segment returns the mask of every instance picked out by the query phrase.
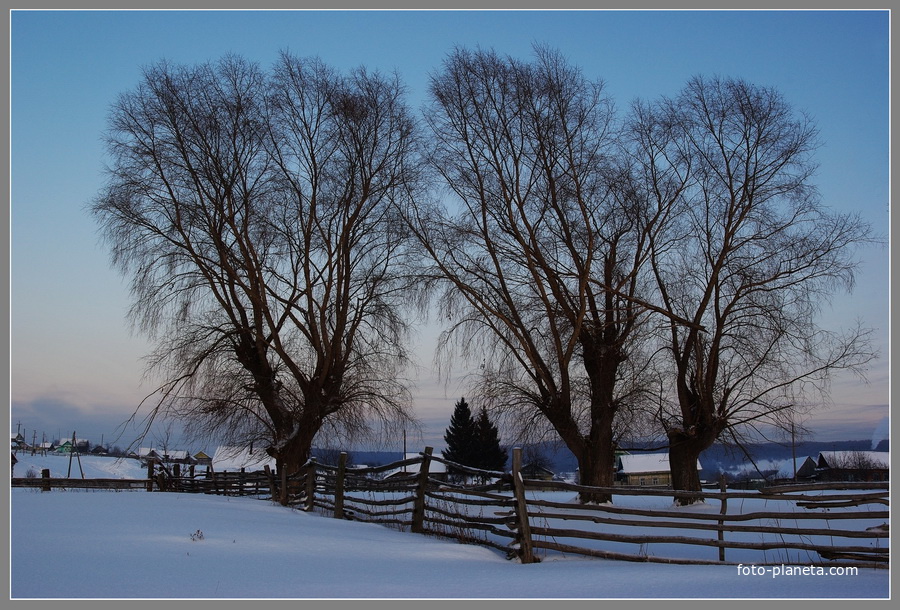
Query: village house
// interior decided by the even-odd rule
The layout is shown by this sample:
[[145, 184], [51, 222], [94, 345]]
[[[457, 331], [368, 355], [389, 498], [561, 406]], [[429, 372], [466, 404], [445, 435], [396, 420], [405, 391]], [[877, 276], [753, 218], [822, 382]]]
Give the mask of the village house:
[[188, 451], [166, 449], [166, 450], [142, 447], [133, 455], [143, 463], [147, 464], [151, 462], [155, 464], [173, 464], [192, 465], [196, 463], [192, 455]]
[[211, 466], [212, 462], [212, 457], [207, 454], [203, 451], [199, 451], [192, 456], [196, 464], [202, 466]]
[[[668, 453], [650, 453], [648, 454], [622, 454], [617, 456], [617, 467], [615, 475], [616, 485], [631, 486], [671, 487], [671, 474]], [[701, 470], [702, 466], [698, 460], [696, 469]]]
[[27, 449], [27, 445], [22, 434], [20, 432], [15, 434], [11, 434], [11, 451], [21, 451]]
[[188, 451], [182, 450], [157, 450], [157, 454], [161, 456], [162, 460], [166, 463], [190, 465], [195, 463], [193, 456]]
[[823, 481], [845, 481], [876, 482], [889, 480], [889, 453], [874, 451], [827, 451], [819, 453], [816, 466], [817, 478]]
[[51, 450], [57, 453], [64, 454], [72, 453], [73, 445], [70, 439], [61, 439], [51, 445]]
[[545, 467], [535, 463], [529, 463], [522, 466], [520, 471], [523, 478], [533, 480], [549, 481], [554, 479], [555, 473]]

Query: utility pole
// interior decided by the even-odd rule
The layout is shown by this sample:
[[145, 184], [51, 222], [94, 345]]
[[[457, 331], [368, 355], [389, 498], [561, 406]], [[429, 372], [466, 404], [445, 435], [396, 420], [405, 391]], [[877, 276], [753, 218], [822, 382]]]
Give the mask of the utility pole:
[[71, 475], [71, 471], [73, 452], [77, 459], [80, 472], [81, 472], [81, 478], [84, 479], [85, 477], [82, 465], [80, 458], [80, 454], [78, 453], [76, 435], [75, 431], [73, 431], [72, 438], [72, 445], [69, 456], [69, 465], [67, 475], [68, 479]]

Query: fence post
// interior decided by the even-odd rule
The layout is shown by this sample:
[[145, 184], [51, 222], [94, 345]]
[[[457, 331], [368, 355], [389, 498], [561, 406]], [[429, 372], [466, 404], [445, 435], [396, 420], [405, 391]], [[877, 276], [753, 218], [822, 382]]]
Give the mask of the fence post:
[[147, 477], [147, 483], [146, 490], [151, 493], [153, 489], [154, 473], [154, 464], [153, 460], [149, 460], [147, 468], [148, 472]]
[[269, 464], [264, 464], [264, 472], [267, 479], [269, 483], [270, 489], [270, 495], [272, 500], [274, 501], [276, 497], [277, 492], [277, 488], [274, 477]]
[[513, 450], [512, 469], [512, 475], [516, 506], [516, 513], [518, 529], [518, 535], [517, 540], [519, 544], [518, 554], [523, 564], [538, 562], [533, 553], [532, 541], [523, 481], [521, 476], [522, 456], [522, 449], [516, 446]]
[[288, 505], [287, 475], [286, 469], [283, 462], [278, 464], [278, 468], [280, 475], [281, 486], [280, 487], [280, 504], [284, 506]]
[[316, 479], [317, 475], [316, 464], [316, 458], [310, 458], [307, 468], [306, 483], [306, 500], [305, 507], [306, 511], [312, 511], [314, 507], [314, 497], [317, 483]]
[[431, 457], [433, 451], [433, 447], [426, 447], [418, 476], [416, 493], [413, 510], [412, 518], [411, 531], [415, 533], [424, 533], [425, 503], [425, 494], [427, 486]]
[[[724, 542], [724, 519], [718, 520], [717, 536], [719, 543]], [[721, 499], [720, 515], [725, 516], [727, 513], [727, 498], [723, 495]], [[727, 489], [725, 475], [723, 472], [720, 476], [720, 492], [724, 495]], [[725, 547], [720, 545], [719, 548], [719, 562], [725, 562]]]
[[335, 487], [334, 510], [334, 518], [339, 519], [344, 519], [344, 485], [346, 468], [347, 452], [341, 452], [339, 456]]
[[41, 472], [42, 481], [42, 485], [41, 492], [47, 491], [51, 491], [50, 478], [50, 470], [45, 468]]

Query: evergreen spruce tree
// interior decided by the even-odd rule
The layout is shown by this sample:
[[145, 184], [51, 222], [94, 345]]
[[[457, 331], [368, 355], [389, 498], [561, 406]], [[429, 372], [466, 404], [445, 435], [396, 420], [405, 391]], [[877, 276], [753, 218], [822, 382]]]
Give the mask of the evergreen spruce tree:
[[504, 471], [508, 456], [507, 450], [500, 446], [498, 429], [489, 419], [486, 409], [483, 406], [475, 423], [477, 441], [476, 445], [477, 449], [476, 464], [479, 469], [498, 471]]
[[446, 459], [466, 466], [475, 466], [475, 457], [477, 441], [476, 432], [476, 424], [472, 417], [471, 411], [465, 399], [461, 398], [456, 404], [451, 419], [450, 425], [445, 432], [444, 439], [448, 447], [442, 451], [442, 456]]

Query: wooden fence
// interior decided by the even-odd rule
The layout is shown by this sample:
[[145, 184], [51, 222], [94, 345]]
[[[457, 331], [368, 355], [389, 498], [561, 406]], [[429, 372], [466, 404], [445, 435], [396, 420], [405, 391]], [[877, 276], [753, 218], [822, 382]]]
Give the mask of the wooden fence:
[[[465, 467], [432, 455], [431, 447], [417, 457], [373, 468], [350, 468], [343, 453], [337, 465], [320, 464], [311, 459], [301, 474], [290, 477], [268, 470], [256, 472], [154, 473], [151, 466], [146, 480], [68, 479], [12, 479], [14, 486], [153, 490], [255, 496], [344, 519], [376, 523], [406, 531], [435, 535], [496, 548], [525, 563], [539, 561], [542, 555], [561, 553], [620, 560], [688, 564], [782, 564], [887, 568], [889, 559], [889, 496], [887, 483], [832, 483], [771, 487], [756, 491], [726, 491], [723, 481], [719, 492], [702, 492], [703, 503], [688, 507], [674, 507], [672, 491], [630, 487], [595, 488], [561, 482], [524, 479], [521, 475], [521, 450], [514, 449], [511, 472], [484, 471]], [[581, 491], [599, 491], [616, 496], [614, 504], [582, 504], [572, 500]], [[430, 468], [436, 460], [455, 473], [450, 480], [438, 479]]]

